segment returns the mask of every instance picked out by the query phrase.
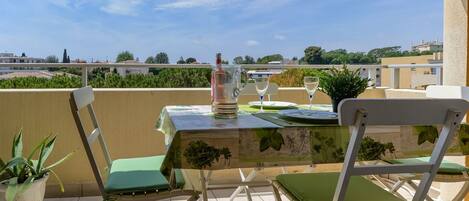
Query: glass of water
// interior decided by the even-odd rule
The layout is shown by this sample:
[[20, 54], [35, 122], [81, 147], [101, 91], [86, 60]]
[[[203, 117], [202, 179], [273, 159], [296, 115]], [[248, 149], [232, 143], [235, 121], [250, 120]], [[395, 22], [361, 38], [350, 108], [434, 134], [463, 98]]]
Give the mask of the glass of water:
[[263, 102], [264, 96], [267, 91], [269, 84], [269, 78], [267, 77], [259, 77], [257, 78], [253, 78], [254, 80], [257, 93], [259, 95], [260, 99], [261, 106], [260, 108], [260, 112], [264, 112], [263, 107]]
[[309, 97], [309, 109], [313, 108], [312, 107], [312, 102], [314, 95], [318, 88], [319, 84], [319, 77], [306, 76], [305, 78], [304, 76], [304, 85]]

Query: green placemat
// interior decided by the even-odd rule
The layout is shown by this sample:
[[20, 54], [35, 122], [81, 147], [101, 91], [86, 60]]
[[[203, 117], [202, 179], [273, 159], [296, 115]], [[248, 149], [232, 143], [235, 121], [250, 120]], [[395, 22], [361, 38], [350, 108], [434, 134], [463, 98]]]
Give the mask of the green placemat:
[[317, 124], [313, 123], [301, 122], [283, 118], [277, 113], [271, 113], [253, 113], [252, 115], [265, 120], [273, 123], [283, 127], [303, 127], [322, 126], [338, 126], [338, 124]]

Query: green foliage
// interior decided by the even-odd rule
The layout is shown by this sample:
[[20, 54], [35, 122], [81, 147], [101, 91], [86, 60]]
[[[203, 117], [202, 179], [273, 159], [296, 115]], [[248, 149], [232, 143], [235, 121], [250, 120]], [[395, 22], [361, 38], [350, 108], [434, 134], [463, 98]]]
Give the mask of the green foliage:
[[122, 51], [124, 52], [120, 52], [117, 56], [116, 59], [116, 63], [117, 63], [129, 60], [134, 60], [134, 55], [128, 51]]
[[258, 59], [257, 63], [260, 64], [268, 64], [269, 62], [276, 61], [283, 61], [283, 56], [280, 54], [274, 54], [272, 55], [268, 55], [263, 57], [259, 59]]
[[317, 69], [287, 69], [280, 74], [271, 76], [270, 81], [270, 82], [278, 84], [281, 87], [304, 87], [304, 83], [303, 78], [306, 76], [315, 76], [317, 77], [322, 75], [323, 70]]
[[310, 136], [312, 137], [311, 142], [311, 150], [316, 153], [321, 155], [322, 161], [327, 162], [341, 162], [344, 160], [345, 156], [343, 149], [343, 148], [336, 144], [335, 138], [333, 137], [329, 137], [329, 136], [319, 132], [314, 132], [314, 134]]
[[67, 49], [64, 49], [62, 63], [70, 63], [70, 58], [67, 52]]
[[195, 58], [191, 57], [190, 57], [186, 59], [185, 62], [187, 64], [192, 64], [197, 62], [197, 60]]
[[362, 93], [363, 93], [368, 86], [369, 79], [361, 77], [359, 73], [359, 69], [355, 70], [350, 70], [345, 66], [340, 69], [334, 68], [327, 70], [320, 76], [320, 90], [330, 96], [333, 101], [337, 101], [337, 103], [341, 100], [347, 98], [355, 98]]
[[211, 69], [163, 69], [158, 75], [158, 87], [170, 88], [203, 87], [209, 87], [210, 85]]
[[186, 62], [183, 57], [179, 57], [181, 58], [177, 61], [177, 64], [185, 64]]
[[392, 154], [395, 150], [394, 145], [391, 143], [381, 143], [372, 139], [372, 138], [368, 137], [364, 137], [360, 145], [360, 148], [358, 152], [358, 156], [359, 160], [367, 161], [376, 160], [381, 160], [384, 155], [385, 157], [385, 155], [387, 151]]
[[304, 56], [303, 60], [308, 64], [323, 64], [322, 54], [324, 50], [323, 51], [321, 47], [314, 46], [310, 46], [304, 50]]
[[159, 64], [169, 64], [169, 59], [168, 55], [164, 52], [161, 52], [157, 54], [154, 59], [154, 63]]
[[154, 59], [151, 55], [150, 57], [148, 57], [145, 61], [146, 64], [153, 64], [154, 63]]
[[430, 55], [434, 53], [430, 51], [419, 52], [415, 51], [403, 51], [401, 50], [401, 46], [392, 46], [390, 47], [376, 48], [369, 51], [367, 55], [374, 60], [375, 63], [380, 63], [380, 58], [393, 57], [416, 56], [425, 55]]
[[29, 77], [25, 77], [15, 78], [4, 80], [0, 80], [0, 88], [8, 89], [11, 88], [77, 88], [81, 87], [81, 77], [72, 77], [65, 75], [56, 75], [49, 79], [45, 78]]
[[439, 133], [438, 132], [437, 128], [434, 126], [415, 126], [413, 127], [418, 137], [418, 145], [420, 145], [428, 141], [428, 142], [433, 144], [435, 143]]
[[238, 56], [233, 59], [233, 64], [254, 64], [256, 63], [253, 57], [247, 55], [243, 58], [242, 56]]
[[[8, 186], [6, 192], [6, 197], [7, 201], [11, 201], [15, 200], [16, 196], [29, 188], [34, 181], [42, 178], [50, 173], [55, 176], [58, 181], [62, 191], [63, 191], [63, 185], [61, 181], [52, 169], [72, 156], [73, 152], [67, 155], [53, 164], [46, 166], [45, 163], [52, 152], [55, 144], [56, 137], [47, 137], [42, 140], [26, 158], [23, 153], [23, 134], [21, 130], [14, 138], [12, 148], [12, 159], [11, 159], [5, 163], [0, 157], [0, 174], [2, 179], [0, 183], [6, 183]], [[37, 155], [38, 159], [32, 159]]]
[[45, 59], [45, 62], [48, 63], [58, 63], [59, 61], [58, 57], [54, 55], [49, 55], [51, 56], [47, 56]]
[[217, 161], [218, 162], [221, 156], [228, 162], [232, 155], [229, 149], [224, 147], [220, 149], [210, 146], [206, 143], [202, 141], [198, 140], [198, 141], [189, 142], [189, 146], [185, 150], [183, 154], [189, 164], [194, 168], [198, 169], [202, 169], [207, 168], [212, 166], [213, 162]]
[[458, 132], [459, 143], [461, 148], [464, 155], [468, 155], [469, 153], [469, 125], [465, 123], [464, 123], [462, 124], [461, 124], [459, 129]]
[[260, 130], [256, 130], [256, 136], [260, 139], [259, 146], [259, 150], [260, 152], [264, 152], [266, 150], [271, 147], [272, 148], [278, 152], [285, 143], [283, 137], [281, 133], [277, 132], [277, 129], [258, 129]]

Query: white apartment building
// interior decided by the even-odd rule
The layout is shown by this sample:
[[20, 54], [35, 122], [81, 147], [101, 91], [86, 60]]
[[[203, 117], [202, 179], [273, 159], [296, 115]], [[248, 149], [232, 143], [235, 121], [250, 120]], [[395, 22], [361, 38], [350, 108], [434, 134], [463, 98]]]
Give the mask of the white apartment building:
[[45, 61], [46, 60], [42, 58], [38, 58], [23, 56], [18, 56], [13, 53], [0, 53], [0, 63], [44, 63]]

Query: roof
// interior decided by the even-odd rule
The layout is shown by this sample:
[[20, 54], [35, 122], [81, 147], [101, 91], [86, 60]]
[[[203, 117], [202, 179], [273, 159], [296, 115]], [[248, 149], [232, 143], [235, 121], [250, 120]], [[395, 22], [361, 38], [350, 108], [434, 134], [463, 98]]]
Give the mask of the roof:
[[8, 79], [26, 77], [34, 77], [51, 79], [54, 75], [64, 74], [70, 76], [76, 76], [68, 73], [58, 72], [40, 71], [14, 71], [9, 73], [3, 74], [0, 75], [0, 80], [4, 79]]

